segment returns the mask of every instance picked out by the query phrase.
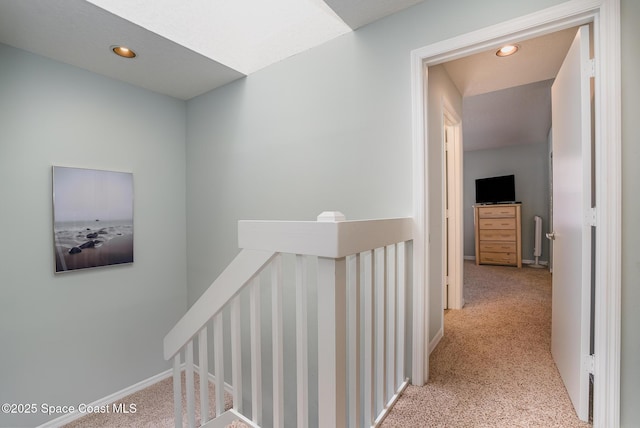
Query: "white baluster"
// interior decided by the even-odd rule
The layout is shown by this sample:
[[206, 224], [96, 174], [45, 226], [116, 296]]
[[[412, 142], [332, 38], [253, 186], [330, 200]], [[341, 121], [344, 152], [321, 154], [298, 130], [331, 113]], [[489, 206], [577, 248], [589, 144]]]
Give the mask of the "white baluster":
[[348, 314], [348, 337], [349, 355], [348, 362], [349, 384], [349, 427], [356, 427], [361, 426], [362, 420], [361, 403], [361, 377], [360, 373], [361, 365], [361, 351], [360, 347], [361, 327], [361, 277], [360, 254], [348, 258], [348, 303], [349, 307]]
[[220, 416], [225, 410], [224, 406], [225, 400], [224, 395], [225, 391], [224, 386], [224, 359], [223, 336], [223, 315], [220, 311], [214, 318], [214, 359], [215, 381], [216, 407], [216, 417]]
[[395, 356], [396, 350], [396, 338], [395, 336], [396, 328], [396, 251], [394, 244], [387, 247], [387, 302], [386, 307], [388, 312], [387, 315], [387, 385], [386, 400], [395, 394], [397, 385], [394, 378], [396, 374], [396, 360]]
[[283, 342], [282, 290], [282, 256], [278, 255], [273, 261], [271, 267], [272, 305], [272, 333], [273, 393], [273, 426], [276, 428], [282, 428], [284, 425], [284, 407]]
[[206, 326], [199, 332], [198, 339], [199, 361], [200, 398], [200, 412], [201, 418], [200, 425], [205, 424], [209, 419], [209, 399], [208, 376], [208, 361], [207, 328]]
[[406, 296], [405, 292], [406, 288], [406, 274], [407, 270], [406, 255], [406, 247], [404, 242], [397, 244], [397, 282], [397, 319], [397, 370], [396, 385], [400, 385], [404, 381], [405, 353], [405, 318]]
[[174, 403], [174, 422], [175, 428], [180, 428], [183, 426], [182, 415], [182, 403], [181, 380], [181, 362], [180, 360], [181, 356], [179, 351], [173, 358], [173, 381]]
[[329, 427], [342, 428], [346, 426], [346, 300], [346, 265], [345, 258], [336, 259], [320, 257], [318, 261], [318, 373], [319, 402], [318, 409], [320, 427]]
[[376, 387], [376, 412], [382, 411], [386, 404], [385, 396], [386, 386], [386, 358], [385, 349], [386, 345], [385, 334], [386, 315], [385, 311], [386, 267], [386, 248], [379, 248], [374, 251], [375, 263], [375, 272], [374, 276], [375, 286], [375, 346], [376, 352], [375, 356], [376, 376]]
[[250, 310], [251, 344], [251, 365], [252, 387], [252, 421], [257, 425], [262, 425], [262, 380], [261, 357], [261, 322], [260, 299], [260, 281], [259, 277], [255, 277], [250, 286]]
[[195, 401], [194, 378], [193, 353], [193, 340], [191, 340], [186, 344], [185, 357], [186, 395], [187, 403], [187, 408], [188, 428], [195, 428]]
[[308, 386], [308, 350], [307, 335], [308, 329], [307, 316], [308, 312], [307, 267], [307, 257], [298, 254], [296, 257], [296, 349], [297, 371], [297, 428], [307, 428], [309, 419], [308, 412], [309, 391]]
[[363, 267], [362, 272], [362, 278], [364, 314], [364, 347], [363, 351], [364, 361], [364, 371], [363, 375], [364, 391], [364, 405], [363, 412], [366, 426], [370, 426], [374, 423], [375, 415], [374, 384], [373, 382], [375, 374], [374, 369], [374, 321], [373, 266], [373, 251], [368, 251], [361, 253]]
[[231, 340], [232, 362], [233, 405], [233, 407], [238, 413], [242, 413], [243, 409], [242, 367], [241, 325], [240, 316], [240, 296], [238, 295], [232, 300], [231, 305], [230, 319], [231, 325]]

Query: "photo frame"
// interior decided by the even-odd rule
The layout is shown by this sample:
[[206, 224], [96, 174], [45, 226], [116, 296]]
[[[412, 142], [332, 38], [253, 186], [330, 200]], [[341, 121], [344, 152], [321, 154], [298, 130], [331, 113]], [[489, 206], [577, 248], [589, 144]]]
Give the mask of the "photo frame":
[[133, 263], [134, 259], [133, 202], [133, 173], [57, 166], [52, 166], [53, 180], [53, 220], [55, 273], [106, 266]]

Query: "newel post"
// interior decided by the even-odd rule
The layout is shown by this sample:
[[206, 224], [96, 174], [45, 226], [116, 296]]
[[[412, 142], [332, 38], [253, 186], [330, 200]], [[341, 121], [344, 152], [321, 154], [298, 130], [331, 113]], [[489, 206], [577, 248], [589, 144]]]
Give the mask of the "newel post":
[[[346, 355], [347, 351], [346, 342], [347, 319], [346, 314], [346, 258], [334, 258], [318, 257], [318, 264], [318, 375], [318, 406], [319, 426], [342, 428], [347, 425], [346, 402], [347, 377], [346, 368]], [[338, 212], [324, 212], [318, 216], [318, 222], [336, 222], [345, 220], [345, 216]]]

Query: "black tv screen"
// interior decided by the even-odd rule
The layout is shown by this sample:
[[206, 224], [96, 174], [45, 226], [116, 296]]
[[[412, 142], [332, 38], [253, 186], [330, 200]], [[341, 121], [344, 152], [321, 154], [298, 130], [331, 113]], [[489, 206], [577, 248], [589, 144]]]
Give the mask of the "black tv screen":
[[488, 178], [476, 179], [476, 203], [506, 203], [515, 202], [515, 180], [514, 175], [508, 175], [506, 176], [490, 177]]

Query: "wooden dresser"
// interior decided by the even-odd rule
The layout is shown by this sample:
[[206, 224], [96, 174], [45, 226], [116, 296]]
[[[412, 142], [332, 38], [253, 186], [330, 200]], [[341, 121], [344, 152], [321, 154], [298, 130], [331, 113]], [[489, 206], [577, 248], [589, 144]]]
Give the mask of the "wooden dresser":
[[476, 264], [483, 264], [506, 265], [522, 267], [521, 234], [521, 204], [496, 204], [494, 205], [474, 205], [475, 242]]

